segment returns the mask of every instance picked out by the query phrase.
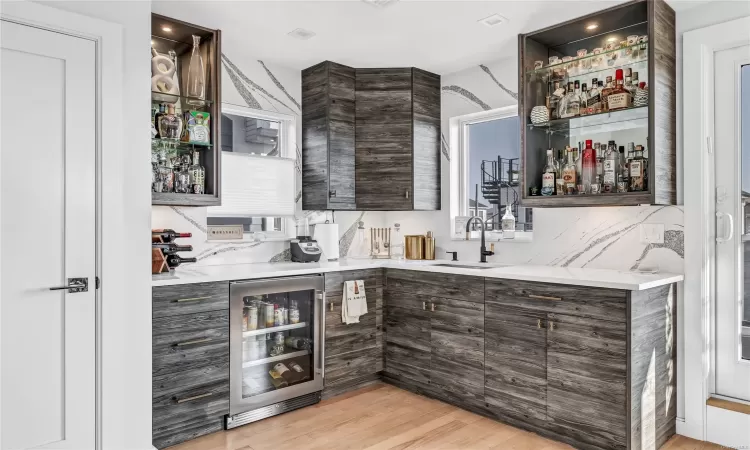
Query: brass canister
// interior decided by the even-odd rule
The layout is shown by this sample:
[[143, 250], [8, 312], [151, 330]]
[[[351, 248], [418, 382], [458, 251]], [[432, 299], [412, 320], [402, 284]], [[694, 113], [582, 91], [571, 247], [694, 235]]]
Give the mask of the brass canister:
[[405, 258], [411, 260], [420, 260], [424, 259], [424, 249], [425, 235], [405, 235]]
[[435, 240], [432, 232], [428, 231], [425, 239], [424, 246], [424, 260], [435, 260]]

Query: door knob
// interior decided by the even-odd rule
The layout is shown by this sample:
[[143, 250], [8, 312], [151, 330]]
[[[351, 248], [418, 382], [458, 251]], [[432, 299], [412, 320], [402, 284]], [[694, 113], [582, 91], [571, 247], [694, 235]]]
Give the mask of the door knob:
[[52, 287], [48, 289], [54, 291], [59, 290], [68, 290], [68, 293], [88, 292], [88, 278], [68, 278], [68, 285], [64, 286]]

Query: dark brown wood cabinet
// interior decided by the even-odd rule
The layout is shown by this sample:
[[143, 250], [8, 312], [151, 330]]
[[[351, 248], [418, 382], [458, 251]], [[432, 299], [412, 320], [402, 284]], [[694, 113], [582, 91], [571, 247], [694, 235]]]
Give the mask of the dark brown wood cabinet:
[[[383, 269], [367, 269], [325, 274], [326, 298], [325, 360], [325, 386], [322, 397], [327, 398], [365, 386], [378, 380], [383, 369]], [[343, 293], [343, 282], [352, 280], [364, 280], [367, 300], [368, 313], [360, 317], [360, 323], [345, 325], [341, 319], [341, 305]]]
[[356, 210], [355, 192], [355, 69], [331, 62], [325, 61], [302, 71], [302, 172], [303, 182], [302, 197], [303, 209], [310, 210], [315, 209]]
[[415, 68], [355, 69], [327, 61], [302, 71], [303, 189], [303, 209], [379, 210], [438, 210], [441, 205], [441, 183], [440, 76]]

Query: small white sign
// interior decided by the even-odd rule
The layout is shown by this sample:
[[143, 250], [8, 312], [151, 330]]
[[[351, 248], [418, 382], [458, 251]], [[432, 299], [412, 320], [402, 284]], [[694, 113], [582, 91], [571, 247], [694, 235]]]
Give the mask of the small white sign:
[[455, 216], [454, 234], [454, 238], [463, 239], [466, 237], [466, 225], [470, 218], [469, 216]]
[[220, 240], [239, 240], [243, 239], [244, 233], [243, 225], [208, 225], [207, 228], [208, 234], [207, 238], [209, 241]]

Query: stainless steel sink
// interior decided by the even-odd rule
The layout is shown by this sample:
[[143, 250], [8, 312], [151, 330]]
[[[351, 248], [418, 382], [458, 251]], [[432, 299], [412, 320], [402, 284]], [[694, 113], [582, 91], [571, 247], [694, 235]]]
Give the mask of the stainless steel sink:
[[475, 265], [461, 264], [443, 263], [438, 264], [431, 265], [434, 267], [449, 267], [465, 269], [475, 269], [480, 270], [497, 268], [500, 266], [492, 265]]

